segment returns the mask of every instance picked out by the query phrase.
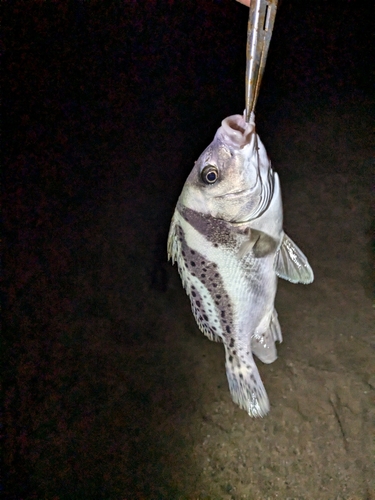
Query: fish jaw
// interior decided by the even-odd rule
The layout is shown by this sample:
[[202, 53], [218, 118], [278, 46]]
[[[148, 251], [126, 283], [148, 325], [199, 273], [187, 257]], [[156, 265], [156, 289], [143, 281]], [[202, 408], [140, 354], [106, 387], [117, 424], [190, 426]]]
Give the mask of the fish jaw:
[[246, 122], [244, 116], [238, 115], [232, 115], [226, 118], [222, 121], [221, 126], [217, 131], [215, 137], [218, 137], [221, 141], [234, 149], [241, 149], [247, 146], [253, 148], [252, 140], [254, 142], [255, 132], [255, 117], [253, 112], [249, 122]]

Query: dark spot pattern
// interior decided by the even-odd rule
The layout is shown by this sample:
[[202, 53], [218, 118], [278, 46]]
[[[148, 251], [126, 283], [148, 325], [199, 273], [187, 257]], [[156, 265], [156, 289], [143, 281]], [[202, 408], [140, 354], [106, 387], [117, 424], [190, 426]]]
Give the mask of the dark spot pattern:
[[[177, 263], [184, 287], [189, 295], [192, 311], [199, 327], [204, 334], [209, 338], [216, 341], [224, 340], [227, 344], [230, 340], [231, 327], [227, 324], [232, 324], [233, 313], [229, 297], [225, 290], [220, 274], [217, 270], [217, 264], [207, 260], [196, 250], [191, 249], [187, 244], [183, 230], [180, 225], [176, 225], [176, 229], [180, 242], [180, 254], [183, 258], [177, 259]], [[201, 285], [200, 287], [192, 285], [192, 277], [197, 277]], [[216, 312], [215, 316], [212, 314]]]
[[225, 221], [211, 217], [211, 216], [202, 214], [178, 204], [177, 209], [185, 220], [217, 248], [221, 245], [224, 245], [225, 247], [234, 249], [237, 244], [236, 236], [233, 232], [233, 225]]

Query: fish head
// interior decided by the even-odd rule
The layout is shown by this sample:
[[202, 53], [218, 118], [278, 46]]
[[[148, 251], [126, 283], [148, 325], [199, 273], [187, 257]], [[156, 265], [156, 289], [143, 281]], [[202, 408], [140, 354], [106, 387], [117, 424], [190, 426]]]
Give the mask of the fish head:
[[234, 223], [248, 222], [260, 216], [266, 209], [272, 197], [273, 185], [273, 172], [265, 149], [255, 131], [254, 114], [247, 123], [242, 115], [228, 116], [217, 131], [213, 141], [199, 157], [186, 181], [179, 200], [182, 205], [203, 214]]

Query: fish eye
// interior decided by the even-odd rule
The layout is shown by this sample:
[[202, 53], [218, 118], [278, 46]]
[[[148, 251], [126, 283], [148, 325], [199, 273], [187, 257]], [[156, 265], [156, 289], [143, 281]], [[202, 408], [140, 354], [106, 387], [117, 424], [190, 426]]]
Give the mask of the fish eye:
[[217, 181], [218, 177], [218, 171], [216, 167], [212, 165], [206, 165], [203, 169], [201, 173], [201, 177], [202, 181], [206, 184], [213, 184]]

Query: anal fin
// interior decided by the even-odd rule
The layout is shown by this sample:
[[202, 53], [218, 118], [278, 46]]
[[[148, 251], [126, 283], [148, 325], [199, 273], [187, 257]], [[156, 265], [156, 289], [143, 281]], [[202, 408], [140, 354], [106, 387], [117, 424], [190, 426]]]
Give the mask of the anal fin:
[[266, 331], [252, 335], [251, 342], [251, 349], [254, 354], [264, 363], [268, 364], [274, 362], [277, 358], [277, 353], [275, 343], [277, 341], [282, 343], [282, 335], [280, 327], [276, 310], [274, 308], [269, 325]]
[[280, 247], [276, 254], [275, 259], [274, 266], [277, 276], [293, 283], [297, 283], [308, 284], [313, 282], [314, 278], [313, 272], [306, 257], [294, 242], [293, 242], [285, 233]]

